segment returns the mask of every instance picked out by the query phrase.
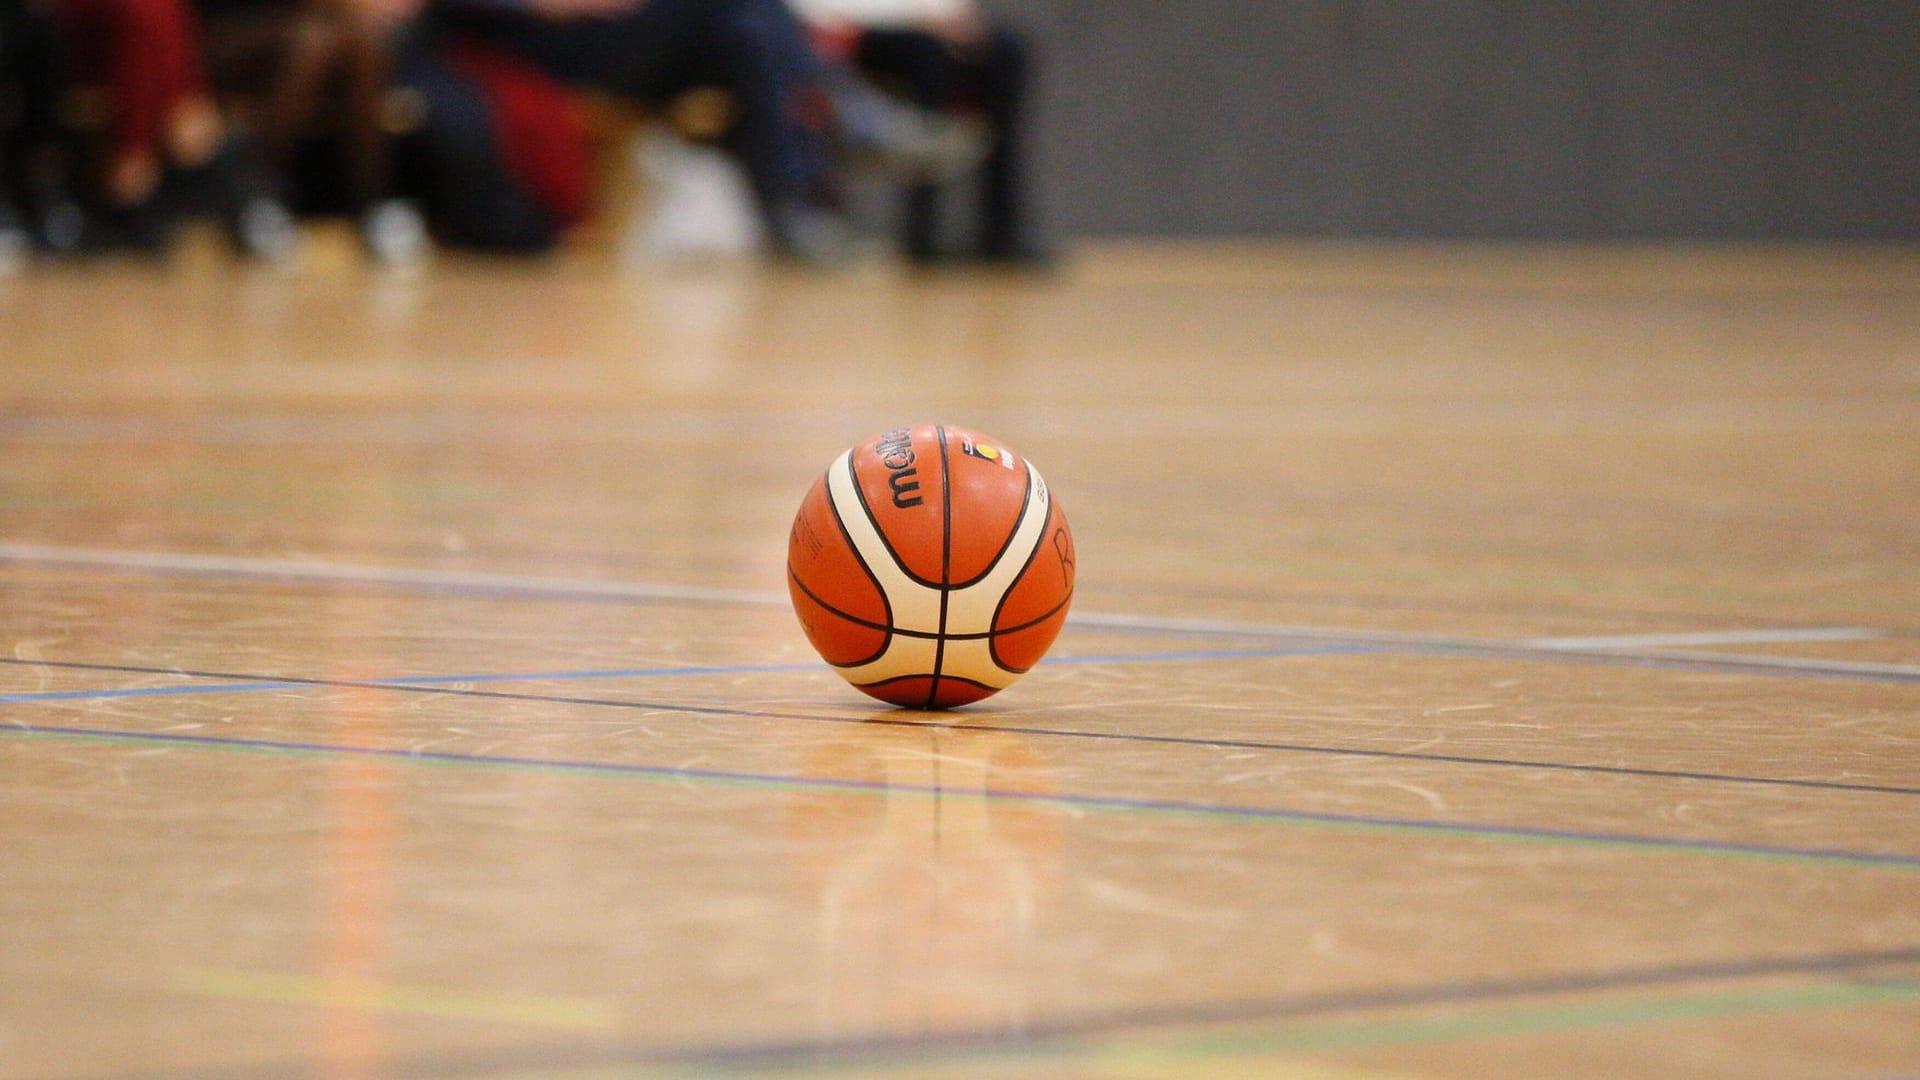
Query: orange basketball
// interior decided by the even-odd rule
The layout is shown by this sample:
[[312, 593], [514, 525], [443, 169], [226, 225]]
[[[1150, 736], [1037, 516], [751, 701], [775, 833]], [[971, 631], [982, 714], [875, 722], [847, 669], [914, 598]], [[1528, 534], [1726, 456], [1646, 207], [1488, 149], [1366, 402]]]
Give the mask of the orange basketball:
[[914, 708], [947, 708], [980, 700], [1006, 687], [1040, 660], [1063, 625], [1074, 588], [1074, 544], [1066, 520], [1038, 472], [1027, 460], [986, 435], [949, 425], [925, 424], [888, 430], [841, 454], [807, 493], [790, 532], [788, 568], [792, 601], [806, 635], [825, 660], [853, 685], [879, 700]]

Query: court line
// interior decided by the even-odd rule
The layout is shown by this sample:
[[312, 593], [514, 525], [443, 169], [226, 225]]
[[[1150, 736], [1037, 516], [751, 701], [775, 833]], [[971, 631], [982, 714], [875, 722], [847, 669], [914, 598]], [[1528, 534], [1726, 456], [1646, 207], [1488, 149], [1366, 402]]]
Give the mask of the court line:
[[[521, 681], [620, 676], [623, 671], [559, 672], [358, 680], [288, 677], [276, 681], [255, 675], [140, 666], [0, 657], [0, 664], [234, 680], [237, 684], [199, 687], [135, 688], [119, 691], [38, 692], [0, 697], [0, 704], [139, 696], [155, 693], [212, 693], [307, 687], [377, 689], [577, 705], [853, 725], [932, 728], [947, 731], [1265, 751], [1529, 769], [1900, 795], [1920, 795], [1920, 788], [1863, 783], [1502, 758], [1267, 741], [1112, 732], [1019, 725], [900, 719], [889, 713], [842, 716], [517, 692], [472, 690], [443, 684], [471, 681]], [[818, 665], [760, 665], [737, 668], [632, 669], [631, 674], [707, 674], [746, 670], [818, 670]], [[1208, 650], [1208, 655], [1220, 657], [1323, 655], [1317, 650]], [[1195, 654], [1160, 654], [1167, 659], [1189, 659]], [[1086, 662], [1106, 662], [1106, 656]]]
[[[1577, 659], [1606, 663], [1683, 667], [1687, 669], [1877, 679], [1900, 682], [1920, 682], [1920, 665], [1752, 654], [1739, 654], [1667, 649], [1638, 649], [1580, 644], [1583, 639], [1534, 638], [1509, 640], [1388, 631], [1337, 629], [1253, 622], [1083, 612], [1068, 621], [1089, 628], [1138, 633], [1176, 634], [1235, 639], [1323, 640], [1369, 644], [1419, 653], [1534, 659]], [[1837, 631], [1860, 632], [1859, 640], [1885, 637], [1883, 632], [1869, 628], [1806, 627], [1813, 640], [1830, 640]], [[1751, 634], [1752, 630], [1728, 630], [1722, 635]], [[1705, 632], [1693, 638], [1697, 644], [1704, 639]]]
[[[790, 1061], [698, 1066], [679, 1074], [706, 1077], [759, 1075], [873, 1077], [897, 1068], [934, 1069], [964, 1065], [999, 1072], [1008, 1067], [1032, 1068], [1039, 1063], [1099, 1068], [1137, 1062], [1174, 1066], [1210, 1062], [1220, 1066], [1285, 1055], [1356, 1051], [1576, 1031], [1892, 1003], [1920, 1002], [1920, 980], [1881, 981], [1632, 997], [1625, 1000], [1532, 1005], [1403, 1018], [1286, 1023], [1256, 1031], [1208, 1032], [1141, 1037], [1064, 1037], [1031, 1043], [960, 1048], [946, 1052], [879, 1054], [857, 1061], [796, 1062]], [[1260, 1060], [1257, 1067], [1261, 1076], [1278, 1062]], [[1169, 1075], [1193, 1075], [1173, 1068]]]
[[[452, 684], [750, 674], [807, 673], [828, 670], [820, 663], [779, 663], [771, 664], [698, 665], [529, 672], [500, 672], [423, 676], [400, 676], [351, 682], [354, 687], [371, 686], [395, 688]], [[1376, 651], [1370, 647], [1314, 644], [1295, 647], [1178, 650], [1127, 653], [1075, 654], [1050, 658], [1050, 665], [1181, 662], [1358, 654]], [[295, 688], [311, 684], [333, 685], [336, 681], [295, 677], [279, 679], [245, 676], [257, 680], [229, 685], [116, 688], [64, 691], [37, 691], [0, 694], [0, 703], [18, 703]], [[129, 673], [169, 674], [206, 678], [243, 678], [234, 675], [152, 667], [88, 665], [89, 670], [102, 668]], [[0, 657], [0, 663], [57, 667], [70, 666], [62, 662]]]
[[[467, 595], [598, 601], [662, 601], [717, 605], [782, 606], [790, 601], [782, 592], [421, 568], [402, 568], [312, 560], [105, 549], [0, 541], [0, 561], [215, 578], [360, 584]], [[1593, 661], [1753, 674], [1778, 674], [1920, 683], [1920, 665], [1591, 644], [1593, 637], [1503, 639], [1092, 612], [1070, 614], [1069, 625], [1114, 631], [1263, 639], [1313, 640], [1395, 647], [1413, 652], [1507, 658], [1574, 657]], [[1691, 644], [1751, 642], [1754, 629], [1689, 633]], [[1832, 640], [1835, 633], [1859, 634], [1854, 640], [1885, 636], [1873, 628], [1813, 627], [1802, 631], [1814, 636], [1800, 640]], [[1801, 631], [1779, 628], [1780, 636]]]
[[[1201, 817], [1308, 827], [1632, 849], [1677, 854], [1760, 859], [1920, 871], [1920, 854], [1910, 854], [1651, 836], [1637, 834], [1323, 812], [1171, 800], [1036, 792], [985, 787], [967, 793], [989, 801], [1073, 809]], [[420, 764], [607, 776], [786, 790], [939, 797], [952, 794], [941, 786], [784, 774], [505, 755], [492, 755], [159, 732], [21, 725], [0, 727], [0, 735], [68, 741], [142, 743], [303, 756], [366, 757]]]
[[[71, 664], [55, 661], [0, 658], [0, 663], [172, 675], [201, 678], [244, 678], [254, 680], [228, 684], [207, 684], [56, 691], [34, 691], [0, 694], [0, 704], [51, 702], [260, 691], [321, 686], [398, 689], [462, 684], [717, 675], [818, 672], [826, 669], [819, 663], [711, 665], [536, 672], [476, 673], [429, 676], [408, 676], [362, 680], [333, 680], [290, 676], [278, 679], [152, 667]], [[1359, 654], [1374, 651], [1369, 647], [1314, 644], [1292, 647], [1186, 650], [1060, 656], [1052, 659], [1054, 665], [1171, 662]], [[743, 715], [783, 716], [742, 710]]]
[[1697, 646], [1873, 640], [1884, 638], [1884, 634], [1876, 630], [1858, 627], [1799, 627], [1793, 628], [1732, 629], [1698, 632], [1652, 633], [1577, 637], [1543, 637], [1522, 639], [1519, 643], [1527, 647], [1557, 650], [1657, 648], [1671, 646]]
[[[1853, 977], [1879, 969], [1920, 963], [1920, 946], [1722, 960], [1471, 979], [1292, 995], [1262, 995], [1219, 1001], [1135, 1006], [1035, 1022], [1015, 1034], [1000, 1028], [955, 1031], [942, 1034], [857, 1036], [835, 1039], [776, 1039], [726, 1044], [587, 1046], [578, 1041], [487, 1050], [462, 1057], [442, 1055], [393, 1063], [396, 1074], [423, 1077], [499, 1077], [527, 1069], [570, 1070], [676, 1066], [725, 1072], [800, 1070], [823, 1067], [910, 1066], [931, 1059], [1044, 1052], [1058, 1045], [1143, 1030], [1251, 1023], [1270, 1024], [1429, 1007], [1470, 1006], [1548, 996], [1643, 990], [1679, 985], [1796, 976]], [[237, 1067], [217, 1073], [221, 1078], [284, 1076], [303, 1071], [289, 1061]], [[173, 1073], [141, 1073], [151, 1077], [179, 1076]]]
[[0, 562], [18, 562], [236, 579], [366, 584], [449, 592], [573, 599], [676, 601], [707, 604], [766, 606], [790, 602], [783, 592], [621, 582], [608, 580], [522, 575], [491, 572], [389, 567], [297, 559], [84, 548], [0, 541]]

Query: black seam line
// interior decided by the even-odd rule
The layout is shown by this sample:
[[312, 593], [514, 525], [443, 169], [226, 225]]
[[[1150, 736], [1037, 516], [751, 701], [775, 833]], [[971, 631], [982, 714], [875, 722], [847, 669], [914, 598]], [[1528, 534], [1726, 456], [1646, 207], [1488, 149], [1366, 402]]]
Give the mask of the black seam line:
[[[1033, 546], [1027, 554], [1020, 571], [1013, 579], [1014, 584], [997, 601], [993, 617], [996, 623], [1013, 590], [1032, 567], [1049, 536], [1049, 527], [1053, 519], [1053, 506], [1049, 492], [1043, 519]], [[1012, 674], [1023, 674], [1031, 668], [1017, 669], [1003, 662], [1000, 657], [995, 643], [989, 640], [989, 659], [997, 667]], [[1061, 608], [1057, 606], [1041, 618], [1016, 629], [1022, 629], [1042, 622]], [[1063, 607], [1072, 597], [1072, 588], [1070, 584], [1067, 597], [1061, 602]]]
[[277, 682], [307, 686], [382, 690], [741, 717], [751, 719], [776, 719], [872, 726], [939, 727], [951, 731], [1158, 744], [1431, 762], [1505, 768], [1519, 768], [1736, 784], [1748, 784], [1880, 794], [1920, 796], [1920, 788], [1830, 781], [1517, 759], [1491, 758], [1305, 744], [1093, 731], [994, 724], [971, 724], [865, 716], [849, 717], [641, 701], [463, 689], [440, 684], [342, 680], [305, 677], [213, 672], [200, 670], [0, 657], [0, 664], [139, 674], [157, 674], [242, 682]]
[[1024, 623], [979, 635], [948, 635], [955, 638], [1003, 636], [1021, 632], [1044, 623], [1070, 606], [1074, 594], [1071, 587], [1066, 596], [1057, 604], [1041, 615]]
[[[824, 478], [822, 486], [830, 514], [847, 547], [881, 598], [888, 626], [880, 628], [890, 631], [893, 615], [890, 598], [874, 570], [868, 563], [850, 534], [833, 494], [830, 476]], [[857, 476], [852, 473], [852, 451], [848, 451], [849, 471], [857, 499], [865, 513], [864, 496], [860, 493]], [[868, 519], [872, 520], [871, 512], [867, 512]], [[874, 531], [879, 532], [876, 524]], [[813, 595], [809, 589], [808, 596]], [[791, 562], [789, 568], [791, 574]]]
[[946, 433], [943, 425], [935, 425], [935, 433], [940, 452], [942, 499], [942, 558], [939, 619], [939, 636], [935, 641], [936, 650], [926, 703], [926, 708], [935, 708], [943, 666], [951, 587], [950, 583], [951, 571], [952, 517], [951, 478]]
[[[920, 578], [904, 561], [886, 533], [881, 527], [861, 485], [856, 463], [858, 447], [848, 454], [848, 472], [857, 500], [886, 552], [903, 575], [913, 582], [929, 588], [939, 588], [939, 583]], [[909, 432], [908, 440], [911, 447], [911, 428]]]
[[879, 650], [862, 659], [845, 663], [827, 662], [832, 666], [840, 668], [860, 667], [874, 662], [883, 657], [891, 646], [895, 631], [890, 626], [873, 623], [845, 612], [825, 602], [804, 583], [789, 564], [789, 578], [794, 587], [798, 588], [814, 603], [835, 616], [864, 628], [881, 632], [884, 636]]
[[[883, 626], [839, 610], [823, 601], [794, 576], [795, 584], [820, 606], [847, 621], [868, 629], [886, 631], [894, 635], [931, 640], [940, 636], [950, 640], [982, 640], [1019, 633], [1044, 623], [1068, 607], [1074, 595], [1070, 591], [1066, 598], [1045, 613], [1033, 619], [1015, 626], [983, 632], [951, 633], [945, 634]], [[850, 667], [859, 665], [850, 664], [834, 666]]]
[[[1022, 486], [1022, 502], [1020, 512], [1015, 516], [1013, 525], [994, 556], [980, 573], [967, 581], [954, 583], [954, 589], [962, 589], [976, 585], [987, 577], [1011, 548], [1019, 527], [1025, 517], [1034, 485], [1030, 477]], [[1023, 461], [1022, 467], [1027, 473], [1032, 474], [1031, 465]], [[1042, 528], [1044, 533], [1044, 521]]]
[[[873, 682], [857, 684], [860, 688], [872, 688], [927, 676], [916, 674], [909, 674], [884, 678]], [[1000, 688], [963, 676], [949, 674], [941, 675], [941, 681], [966, 683], [979, 688], [995, 692]], [[894, 726], [908, 726], [929, 728], [939, 730], [972, 730], [985, 731], [990, 729], [982, 728], [970, 728], [965, 725], [919, 724], [892, 722]], [[876, 720], [875, 723], [884, 722]]]

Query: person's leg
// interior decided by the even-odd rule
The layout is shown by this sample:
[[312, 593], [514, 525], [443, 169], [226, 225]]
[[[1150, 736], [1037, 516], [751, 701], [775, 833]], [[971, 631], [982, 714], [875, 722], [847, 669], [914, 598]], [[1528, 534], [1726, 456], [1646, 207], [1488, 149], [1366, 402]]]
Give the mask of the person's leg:
[[63, 52], [51, 17], [25, 0], [0, 0], [8, 26], [0, 34], [0, 46], [11, 54], [0, 61], [5, 80], [0, 96], [12, 95], [12, 130], [0, 181], [15, 201], [13, 206], [31, 239], [54, 248], [69, 246], [80, 227], [80, 213], [73, 201], [71, 165], [62, 136], [58, 113], [65, 76]]
[[[24, 254], [26, 238], [20, 219], [14, 208], [14, 174], [8, 169], [9, 145], [17, 135], [10, 125], [0, 124], [0, 270], [5, 268]], [[0, 120], [5, 118], [13, 100], [20, 97], [14, 73], [18, 65], [20, 13], [18, 0], [0, 0]]]
[[[30, 237], [15, 204], [18, 177], [9, 168], [9, 143], [19, 134], [5, 125], [0, 125], [0, 273], [11, 271], [24, 262], [30, 247]], [[12, 10], [15, 0], [0, 0], [0, 116], [4, 116], [11, 102], [20, 96], [13, 73], [17, 67], [18, 32]]]
[[203, 164], [218, 148], [221, 130], [201, 66], [199, 26], [195, 13], [183, 0], [61, 0], [62, 25], [84, 66], [80, 77], [104, 87], [110, 100], [109, 147], [104, 182], [110, 200], [129, 207], [145, 201], [157, 188], [168, 158], [190, 165]]
[[401, 81], [424, 100], [428, 122], [403, 142], [403, 169], [422, 200], [434, 233], [452, 245], [491, 251], [526, 253], [543, 251], [551, 247], [560, 229], [550, 213], [520, 187], [508, 168], [495, 132], [489, 102], [475, 83], [431, 51], [422, 49], [405, 56], [398, 67]]
[[649, 0], [613, 18], [549, 20], [518, 11], [463, 9], [444, 18], [446, 28], [476, 34], [532, 62], [560, 80], [657, 106], [681, 91], [705, 85], [725, 90], [736, 113], [725, 145], [742, 163], [776, 249], [793, 244], [795, 223], [816, 208], [829, 186], [829, 166], [822, 135], [832, 112], [818, 78], [818, 65], [803, 27], [781, 0]]
[[391, 140], [383, 119], [387, 94], [392, 82], [392, 59], [383, 28], [369, 18], [351, 13], [338, 16], [340, 37], [339, 73], [341, 78], [344, 129], [351, 199], [357, 211], [364, 212], [392, 195]]
[[801, 224], [792, 219], [820, 213], [833, 200], [833, 169], [828, 150], [828, 132], [834, 112], [804, 28], [781, 0], [734, 0], [721, 7], [699, 74], [716, 80], [734, 100], [735, 119], [725, 143], [743, 165], [776, 248], [785, 250], [802, 240], [790, 233]]
[[972, 95], [987, 117], [991, 141], [982, 172], [979, 252], [987, 258], [1028, 260], [1038, 256], [1026, 219], [1023, 134], [1030, 66], [1028, 51], [1023, 41], [1011, 31], [997, 27], [969, 63]]
[[[937, 35], [915, 30], [875, 29], [862, 34], [856, 53], [857, 65], [880, 80], [901, 86], [914, 104], [930, 111], [942, 109], [952, 103], [958, 67], [952, 51]], [[901, 242], [903, 253], [917, 261], [930, 261], [938, 256], [939, 191], [936, 184], [920, 183], [909, 186], [903, 196]]]

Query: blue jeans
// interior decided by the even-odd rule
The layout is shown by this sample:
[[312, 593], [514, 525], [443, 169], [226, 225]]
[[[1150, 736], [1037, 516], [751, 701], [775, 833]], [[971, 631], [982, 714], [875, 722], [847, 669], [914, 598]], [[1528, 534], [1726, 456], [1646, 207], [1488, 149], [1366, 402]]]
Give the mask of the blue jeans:
[[805, 30], [783, 0], [648, 0], [633, 10], [608, 18], [547, 20], [517, 8], [454, 0], [435, 18], [438, 24], [474, 32], [543, 68], [558, 80], [654, 105], [695, 86], [725, 89], [735, 105], [735, 120], [724, 144], [743, 164], [758, 202], [777, 231], [780, 208], [815, 203], [830, 192], [830, 166], [825, 137], [829, 106], [821, 85], [819, 64]]

